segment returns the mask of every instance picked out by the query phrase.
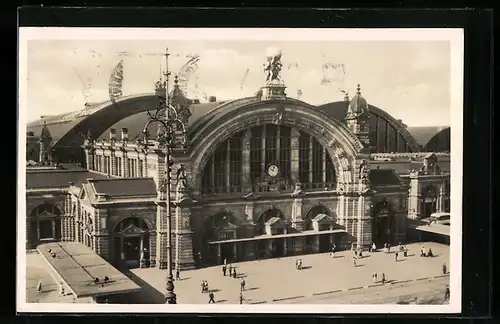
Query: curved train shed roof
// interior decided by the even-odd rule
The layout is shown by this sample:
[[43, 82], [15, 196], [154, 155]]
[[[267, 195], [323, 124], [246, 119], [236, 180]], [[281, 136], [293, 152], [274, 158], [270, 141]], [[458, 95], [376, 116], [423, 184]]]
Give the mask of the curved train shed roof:
[[[108, 101], [95, 104], [90, 104], [82, 110], [55, 116], [49, 116], [27, 124], [27, 130], [39, 135], [45, 122], [55, 142], [55, 147], [76, 147], [82, 144], [85, 135], [90, 130], [94, 138], [102, 138], [108, 135], [110, 127], [118, 130], [122, 128], [128, 128], [130, 140], [135, 139], [141, 135], [142, 130], [148, 119], [146, 112], [155, 109], [158, 103], [156, 95], [152, 93], [121, 97], [114, 102]], [[427, 143], [440, 131], [445, 131], [445, 128], [426, 128], [426, 129], [407, 127], [383, 110], [369, 104], [370, 114], [375, 117], [370, 122], [370, 128], [374, 134], [372, 140], [377, 143], [377, 152], [415, 152], [426, 146], [424, 142], [428, 139]], [[190, 132], [195, 132], [205, 124], [216, 119], [228, 109], [256, 100], [254, 96], [241, 99], [194, 104], [190, 105], [191, 116], [189, 122]], [[347, 107], [346, 103], [341, 101], [329, 103], [317, 107], [333, 119], [343, 122], [346, 115]], [[156, 132], [150, 132], [153, 137]]]

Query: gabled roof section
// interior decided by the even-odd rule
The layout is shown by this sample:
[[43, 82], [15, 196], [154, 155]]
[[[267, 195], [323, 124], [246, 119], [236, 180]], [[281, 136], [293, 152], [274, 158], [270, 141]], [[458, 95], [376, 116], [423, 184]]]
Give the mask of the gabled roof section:
[[111, 199], [127, 198], [152, 197], [156, 197], [157, 191], [153, 178], [120, 178], [116, 179], [103, 179], [99, 180], [95, 179], [89, 179], [88, 183], [93, 187], [93, 191], [98, 195], [104, 195]]
[[78, 187], [88, 178], [101, 179], [105, 179], [106, 175], [86, 170], [56, 170], [36, 170], [26, 172], [26, 189], [56, 189], [69, 188], [71, 183]]
[[317, 216], [313, 218], [313, 221], [320, 223], [328, 223], [333, 222], [333, 219], [329, 216], [326, 214], [320, 213], [322, 214], [318, 214]]
[[284, 221], [281, 218], [277, 217], [271, 217], [266, 223], [266, 225], [271, 226], [276, 226], [285, 225]]
[[377, 169], [375, 170], [370, 170], [369, 177], [370, 183], [375, 186], [386, 186], [399, 185], [401, 184], [401, 180], [394, 170], [388, 169]]

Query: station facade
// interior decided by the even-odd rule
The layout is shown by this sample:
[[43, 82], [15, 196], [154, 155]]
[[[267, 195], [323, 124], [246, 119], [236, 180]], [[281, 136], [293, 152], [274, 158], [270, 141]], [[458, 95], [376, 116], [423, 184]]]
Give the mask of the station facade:
[[[229, 262], [331, 251], [333, 244], [338, 249], [405, 242], [409, 239], [407, 223], [450, 209], [449, 146], [440, 131], [438, 142], [432, 135], [427, 142], [439, 144], [436, 150], [416, 140], [406, 126], [381, 109], [368, 104], [359, 87], [354, 97], [317, 107], [286, 96], [284, 83], [267, 82], [255, 96], [229, 101], [218, 101], [213, 97], [205, 104], [186, 98], [175, 81], [170, 100], [185, 120], [191, 145], [186, 153], [180, 148], [173, 148], [172, 193], [172, 252], [175, 267], [186, 269], [220, 263], [225, 259]], [[115, 265], [126, 267], [166, 267], [167, 254], [164, 194], [161, 181], [167, 169], [164, 150], [155, 138], [158, 130], [150, 127], [151, 142], [145, 143], [141, 135], [148, 118], [145, 112], [156, 108], [159, 96], [166, 96], [165, 84], [157, 83], [154, 94], [123, 97], [116, 101], [87, 106], [84, 110], [61, 116], [46, 117], [28, 125], [27, 158], [27, 249], [50, 240], [82, 242]]]

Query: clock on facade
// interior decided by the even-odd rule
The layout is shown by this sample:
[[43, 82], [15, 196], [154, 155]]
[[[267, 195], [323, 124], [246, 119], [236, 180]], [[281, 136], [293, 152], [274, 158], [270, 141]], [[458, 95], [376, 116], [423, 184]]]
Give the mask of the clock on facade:
[[276, 177], [278, 175], [279, 171], [278, 165], [272, 164], [268, 166], [268, 170], [267, 171], [269, 176], [274, 177]]

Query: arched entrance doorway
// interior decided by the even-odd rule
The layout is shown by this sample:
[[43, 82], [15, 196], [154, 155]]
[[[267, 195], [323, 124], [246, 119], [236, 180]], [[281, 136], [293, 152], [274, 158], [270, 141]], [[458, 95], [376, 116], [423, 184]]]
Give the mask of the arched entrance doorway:
[[[318, 252], [322, 253], [331, 251], [332, 246], [334, 242], [334, 238], [332, 234], [328, 235], [321, 235], [309, 235], [305, 237], [305, 253], [316, 253]], [[313, 231], [315, 230], [313, 222], [319, 218], [334, 220], [329, 210], [326, 206], [320, 205], [311, 208], [304, 218], [303, 231]], [[318, 231], [320, 231], [324, 228], [318, 228]], [[339, 245], [336, 241], [335, 245]], [[321, 217], [326, 214], [326, 217]]]
[[61, 216], [63, 213], [59, 207], [53, 204], [45, 203], [35, 208], [30, 214], [28, 226], [29, 226], [29, 235], [28, 239], [32, 246], [36, 246], [38, 243], [46, 241], [58, 241], [61, 237]]
[[112, 233], [114, 250], [114, 261], [121, 266], [127, 268], [133, 268], [141, 266], [148, 266], [149, 260], [149, 241], [150, 237], [149, 233], [150, 229], [146, 223], [142, 218], [134, 216], [123, 219], [116, 225]]
[[[286, 234], [286, 223], [283, 214], [279, 209], [271, 208], [261, 214], [257, 222], [257, 231], [258, 235], [267, 235]], [[278, 238], [274, 239], [270, 238], [271, 239], [262, 239], [258, 241], [257, 256], [260, 258], [283, 257], [286, 253], [285, 238]]]
[[437, 201], [438, 193], [436, 187], [432, 185], [427, 185], [424, 189], [421, 194], [421, 218], [426, 218], [430, 217], [431, 214], [436, 212]]
[[206, 254], [209, 257], [205, 260], [210, 264], [221, 264], [225, 259], [228, 262], [235, 262], [238, 258], [238, 249], [236, 243], [223, 243], [223, 241], [231, 240], [237, 238], [237, 221], [233, 214], [226, 212], [220, 212], [208, 217], [205, 222], [205, 227], [206, 239], [208, 242], [208, 250]]
[[385, 200], [375, 205], [373, 212], [373, 241], [378, 247], [382, 247], [386, 243], [392, 244], [392, 226], [394, 213], [388, 201]]

